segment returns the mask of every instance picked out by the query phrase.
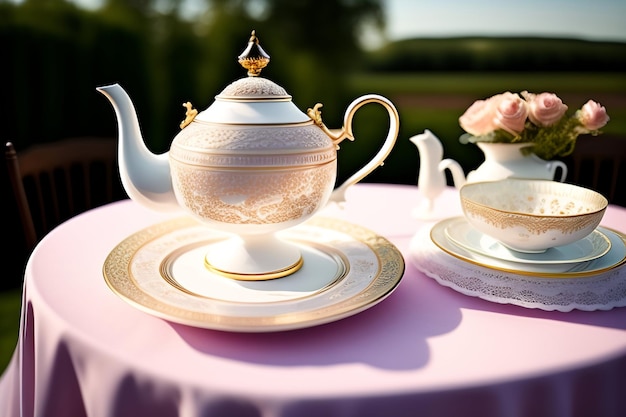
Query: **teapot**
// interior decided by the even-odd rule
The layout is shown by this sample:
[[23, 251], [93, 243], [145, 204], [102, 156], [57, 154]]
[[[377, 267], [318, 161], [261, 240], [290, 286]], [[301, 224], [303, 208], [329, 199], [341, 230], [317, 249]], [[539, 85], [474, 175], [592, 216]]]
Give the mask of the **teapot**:
[[[239, 280], [262, 280], [280, 278], [296, 272], [303, 265], [303, 258], [297, 245], [277, 236], [278, 232], [306, 221], [331, 201], [341, 203], [345, 200], [346, 189], [362, 179], [383, 163], [395, 144], [399, 129], [399, 115], [393, 104], [384, 97], [374, 94], [360, 96], [347, 107], [342, 129], [328, 129], [322, 121], [320, 102], [305, 113], [298, 109], [285, 89], [259, 74], [271, 59], [260, 44], [253, 30], [246, 47], [237, 60], [247, 71], [247, 76], [235, 81], [223, 89], [208, 108], [198, 112], [190, 102], [182, 104], [186, 109], [180, 132], [175, 136], [168, 152], [154, 155], [145, 145], [133, 103], [123, 88], [117, 84], [98, 87], [98, 91], [108, 98], [116, 114], [119, 134], [118, 162], [122, 184], [131, 199], [153, 210], [166, 211], [182, 210], [213, 230], [226, 233], [228, 237], [208, 246], [203, 263], [211, 272]], [[335, 189], [338, 145], [345, 139], [354, 140], [352, 125], [353, 116], [360, 107], [369, 103], [378, 103], [387, 110], [390, 122], [387, 136], [377, 154], [360, 169]]]

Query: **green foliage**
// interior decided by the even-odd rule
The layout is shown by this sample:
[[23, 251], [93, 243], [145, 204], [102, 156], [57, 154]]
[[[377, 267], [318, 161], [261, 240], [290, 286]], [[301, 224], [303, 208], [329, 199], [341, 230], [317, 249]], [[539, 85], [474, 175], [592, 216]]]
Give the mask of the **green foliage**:
[[9, 291], [0, 292], [0, 375], [9, 363], [12, 354], [16, 347], [18, 337], [18, 333], [20, 318], [21, 296], [21, 288], [19, 289], [13, 289]]
[[363, 53], [357, 42], [358, 29], [363, 20], [380, 20], [382, 9], [380, 0], [331, 0], [315, 4], [277, 0], [265, 1], [266, 9], [261, 15], [252, 13], [252, 0], [233, 1], [211, 0], [209, 12], [188, 21], [178, 15], [179, 1], [171, 0], [169, 12], [156, 11], [153, 0], [108, 0], [102, 9], [95, 11], [82, 10], [62, 0], [30, 1], [18, 4], [0, 3], [0, 41], [3, 46], [3, 64], [0, 68], [0, 76], [12, 82], [3, 85], [2, 98], [11, 104], [2, 116], [7, 121], [5, 135], [20, 149], [37, 142], [50, 141], [69, 136], [90, 135], [115, 136], [117, 131], [116, 121], [109, 104], [95, 89], [103, 84], [120, 83], [133, 98], [147, 145], [156, 152], [166, 151], [184, 115], [183, 102], [190, 101], [199, 109], [205, 109], [226, 85], [246, 75], [237, 62], [237, 56], [245, 47], [252, 29], [256, 29], [263, 46], [273, 58], [263, 75], [283, 85], [301, 108], [311, 107], [318, 102], [325, 103], [325, 118], [330, 124], [341, 123], [338, 107], [346, 95], [344, 73], [358, 65]]
[[[137, 92], [138, 103], [148, 109], [150, 101], [146, 94], [150, 87], [149, 81], [148, 56], [145, 46], [145, 39], [139, 30], [111, 19], [97, 18], [94, 14], [52, 1], [49, 7], [36, 7], [27, 3], [20, 7], [15, 6], [10, 13], [12, 17], [0, 25], [0, 43], [6, 46], [3, 52], [6, 59], [0, 70], [1, 77], [12, 81], [4, 84], [3, 99], [12, 104], [4, 108], [3, 115], [11, 123], [6, 123], [5, 137], [15, 142], [19, 149], [35, 142], [52, 141], [66, 136], [114, 134], [115, 120], [104, 121], [103, 114], [110, 114], [110, 109], [95, 92], [95, 86], [114, 81], [133, 86]], [[124, 45], [120, 49], [114, 45]]]

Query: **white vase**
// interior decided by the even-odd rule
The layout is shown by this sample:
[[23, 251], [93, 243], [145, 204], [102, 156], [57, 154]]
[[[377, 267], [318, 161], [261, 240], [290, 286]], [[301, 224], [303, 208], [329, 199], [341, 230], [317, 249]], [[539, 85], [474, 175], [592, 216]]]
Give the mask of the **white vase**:
[[502, 143], [476, 142], [477, 146], [481, 149], [485, 157], [485, 161], [475, 170], [470, 172], [467, 176], [467, 182], [491, 181], [508, 178], [540, 179], [564, 181], [567, 174], [567, 167], [564, 162], [556, 160], [546, 161], [533, 154], [524, 155], [520, 149], [532, 145], [528, 143]]

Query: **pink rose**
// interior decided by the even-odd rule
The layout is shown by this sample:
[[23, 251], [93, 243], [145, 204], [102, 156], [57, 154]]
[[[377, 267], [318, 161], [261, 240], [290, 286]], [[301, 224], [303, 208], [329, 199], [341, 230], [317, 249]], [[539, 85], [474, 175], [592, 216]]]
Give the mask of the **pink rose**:
[[529, 118], [536, 126], [550, 126], [558, 122], [565, 114], [568, 109], [568, 106], [564, 104], [560, 98], [554, 94], [550, 93], [542, 93], [537, 95], [525, 92], [521, 93], [526, 99], [528, 104]]
[[477, 100], [471, 105], [459, 119], [460, 126], [467, 132], [474, 136], [481, 136], [493, 132], [497, 127], [494, 123], [494, 109], [492, 105], [492, 98], [484, 100]]
[[589, 100], [577, 113], [578, 118], [585, 128], [591, 131], [597, 130], [601, 128], [607, 124], [609, 120], [610, 120], [605, 108], [595, 101]]
[[526, 103], [518, 94], [514, 94], [510, 92], [506, 92], [492, 97], [493, 105], [495, 108], [494, 123], [497, 127], [517, 136], [524, 130], [526, 120], [528, 116], [528, 108]]

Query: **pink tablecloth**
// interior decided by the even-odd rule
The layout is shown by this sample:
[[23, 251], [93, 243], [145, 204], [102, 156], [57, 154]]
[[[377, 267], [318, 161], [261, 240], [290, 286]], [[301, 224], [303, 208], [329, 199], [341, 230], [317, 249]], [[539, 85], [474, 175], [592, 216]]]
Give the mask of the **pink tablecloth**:
[[[394, 293], [381, 303], [357, 315], [333, 323], [305, 329], [274, 333], [247, 334], [198, 329], [158, 319], [128, 304], [110, 290], [103, 279], [102, 266], [111, 249], [130, 234], [169, 217], [146, 210], [129, 200], [96, 209], [67, 222], [48, 235], [35, 250], [27, 266], [21, 332], [16, 354], [0, 381], [0, 415], [5, 416], [72, 416], [76, 417], [177, 416], [430, 416], [626, 416], [626, 308], [598, 311], [553, 312], [495, 303], [457, 293], [425, 276], [407, 261], [405, 276]], [[394, 242], [407, 258], [410, 239], [425, 224], [410, 215], [421, 199], [415, 186], [361, 184], [349, 189], [346, 208], [329, 207], [323, 214], [337, 216], [371, 229]], [[444, 217], [460, 214], [457, 191], [449, 188], [436, 203], [437, 213]], [[602, 224], [626, 232], [626, 209], [610, 206]]]

